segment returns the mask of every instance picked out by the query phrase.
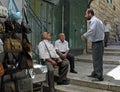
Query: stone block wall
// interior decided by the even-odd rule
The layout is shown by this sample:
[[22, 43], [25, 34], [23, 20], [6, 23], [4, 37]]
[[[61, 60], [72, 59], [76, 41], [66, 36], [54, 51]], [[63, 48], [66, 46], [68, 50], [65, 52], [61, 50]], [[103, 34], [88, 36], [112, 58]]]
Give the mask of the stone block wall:
[[112, 3], [108, 3], [107, 0], [93, 0], [90, 7], [94, 10], [95, 14], [95, 16], [96, 16], [102, 20], [103, 21], [105, 19], [109, 22], [112, 28], [110, 34], [109, 43], [117, 42], [117, 38], [116, 34], [118, 30], [117, 28], [120, 24], [120, 0], [112, 0]]
[[114, 42], [117, 38], [116, 37], [117, 27], [116, 26], [120, 25], [120, 21], [119, 23], [120, 19], [120, 0], [112, 0], [112, 3], [108, 3], [107, 0], [93, 0], [93, 2], [91, 4], [91, 8], [93, 8], [95, 12], [95, 15], [103, 21], [105, 18], [111, 25], [112, 29], [111, 29], [109, 42]]

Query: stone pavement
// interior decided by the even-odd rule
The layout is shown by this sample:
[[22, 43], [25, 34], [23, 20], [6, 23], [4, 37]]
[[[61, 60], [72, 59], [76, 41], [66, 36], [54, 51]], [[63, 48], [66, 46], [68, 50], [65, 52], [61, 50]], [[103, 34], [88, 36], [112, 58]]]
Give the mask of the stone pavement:
[[[103, 59], [105, 64], [114, 64], [119, 65], [120, 63], [120, 46], [119, 45], [115, 46], [117, 45], [112, 45], [110, 46], [106, 47], [108, 48], [104, 48], [104, 54]], [[75, 57], [76, 60], [82, 62], [92, 62], [92, 56], [89, 52], [89, 54], [85, 54], [81, 55]], [[90, 52], [92, 51], [90, 50], [89, 50]]]
[[[78, 72], [78, 74], [68, 73], [68, 78], [70, 79], [70, 83], [72, 84], [68, 85], [63, 85], [65, 86], [61, 85], [63, 86], [56, 85], [56, 89], [58, 90], [63, 90], [59, 92], [98, 92], [96, 91], [79, 91], [81, 86], [93, 88], [95, 88], [94, 90], [102, 89], [105, 91], [98, 91], [101, 92], [107, 92], [109, 91], [114, 92], [112, 91], [117, 92], [119, 92], [120, 90], [120, 80], [113, 80], [115, 79], [109, 76], [107, 76], [107, 73], [116, 67], [118, 65], [114, 65], [104, 64], [104, 81], [100, 82], [93, 82], [92, 79], [94, 78], [90, 78], [86, 76], [89, 75], [92, 71], [92, 63], [84, 62], [76, 62], [76, 69]], [[76, 91], [73, 91], [74, 90], [74, 87], [72, 86], [78, 87], [77, 89], [76, 87]], [[73, 87], [72, 89], [71, 87], [72, 87]], [[87, 88], [86, 90], [88, 90]], [[93, 90], [92, 88], [91, 90]], [[69, 90], [73, 90], [71, 91]], [[62, 86], [62, 89], [61, 88]]]
[[[81, 55], [75, 57], [76, 63], [75, 61], [76, 69], [78, 72], [78, 74], [68, 73], [68, 77], [70, 80], [70, 85], [60, 85], [62, 86], [56, 85], [56, 89], [60, 91], [56, 91], [59, 92], [98, 92], [96, 91], [101, 92], [120, 92], [120, 80], [115, 80], [113, 77], [109, 76], [108, 77], [108, 72], [112, 71], [114, 69], [118, 66], [120, 65], [120, 56], [117, 54], [115, 54], [120, 52], [120, 46], [115, 46], [111, 45], [113, 46], [107, 46], [109, 47], [105, 48], [105, 53], [108, 52], [111, 54], [104, 54], [104, 81], [98, 82], [93, 82], [92, 79], [94, 78], [90, 78], [86, 76], [89, 75], [90, 75], [93, 69], [92, 58], [91, 54], [87, 54]], [[120, 68], [117, 72], [118, 73], [119, 73]], [[115, 75], [120, 75], [120, 74], [117, 74]]]

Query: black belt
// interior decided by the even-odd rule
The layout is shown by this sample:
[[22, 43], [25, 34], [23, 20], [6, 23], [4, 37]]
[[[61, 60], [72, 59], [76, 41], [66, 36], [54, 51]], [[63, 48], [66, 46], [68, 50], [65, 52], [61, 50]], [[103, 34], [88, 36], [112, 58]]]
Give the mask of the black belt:
[[101, 41], [91, 42], [94, 43], [99, 43], [103, 42], [103, 40], [99, 40]]
[[39, 59], [43, 62], [45, 62], [47, 60], [45, 59]]
[[[57, 62], [58, 60], [58, 58], [50, 58]], [[42, 63], [43, 62], [47, 61], [47, 59], [41, 59]]]

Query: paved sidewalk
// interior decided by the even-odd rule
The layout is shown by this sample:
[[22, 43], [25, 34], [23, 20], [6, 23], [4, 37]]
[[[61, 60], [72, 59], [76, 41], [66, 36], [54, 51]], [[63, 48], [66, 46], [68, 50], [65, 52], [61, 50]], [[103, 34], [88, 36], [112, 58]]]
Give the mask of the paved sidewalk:
[[[107, 64], [112, 64], [119, 65], [120, 63], [120, 56], [116, 56], [110, 55], [108, 56], [104, 55], [103, 58], [104, 63]], [[85, 54], [83, 55], [75, 56], [75, 58], [77, 61], [84, 62], [92, 62], [92, 55], [90, 54]]]
[[[120, 56], [113, 54], [115, 55], [104, 55], [104, 67], [103, 65], [104, 71], [104, 81], [98, 82], [92, 82], [93, 78], [86, 77], [88, 76], [86, 75], [90, 75], [93, 69], [92, 57], [91, 54], [87, 54], [83, 55], [75, 56], [75, 61], [76, 59], [75, 65], [76, 65], [75, 67], [78, 72], [78, 74], [74, 74], [69, 72], [68, 75], [69, 80], [70, 78], [70, 85], [60, 85], [62, 86], [56, 85], [56, 89], [61, 90], [60, 92], [120, 92], [120, 78], [117, 79], [119, 80], [115, 80], [115, 77], [114, 79], [112, 74], [112, 76], [108, 76], [108, 72], [109, 73], [114, 70], [118, 70], [113, 73], [115, 73], [114, 75], [118, 77], [120, 77], [120, 60]], [[105, 51], [110, 51], [115, 53], [120, 51], [120, 46], [115, 46], [111, 45], [113, 46], [107, 46], [109, 47], [105, 48]], [[119, 65], [119, 68], [116, 69], [116, 67], [118, 67]]]
[[[74, 89], [73, 85], [76, 87], [76, 86], [80, 87], [85, 86], [83, 87], [88, 87], [93, 88], [97, 90], [98, 89], [102, 90], [102, 89], [105, 91], [99, 91], [100, 92], [109, 92], [107, 91], [116, 92], [120, 92], [120, 80], [116, 80], [112, 77], [107, 75], [108, 71], [109, 72], [118, 66], [119, 65], [116, 65], [104, 64], [104, 81], [98, 82], [93, 82], [92, 79], [94, 78], [90, 78], [86, 76], [90, 74], [91, 74], [93, 67], [92, 68], [92, 63], [82, 62], [80, 62], [76, 61], [76, 69], [78, 72], [78, 74], [68, 73], [68, 78], [70, 79], [70, 83], [72, 84], [68, 85], [64, 85], [64, 86], [62, 85], [58, 86], [60, 85], [56, 85], [56, 89], [61, 90], [67, 90], [67, 91], [62, 91], [65, 92], [73, 92], [68, 90], [71, 90]], [[74, 91], [77, 92], [89, 92], [89, 91]], [[79, 88], [75, 90], [80, 90]], [[95, 92], [96, 92], [98, 91], [92, 91]], [[73, 88], [71, 88], [72, 86]], [[94, 89], [90, 89], [92, 90]], [[93, 92], [91, 91], [90, 91], [91, 92]]]

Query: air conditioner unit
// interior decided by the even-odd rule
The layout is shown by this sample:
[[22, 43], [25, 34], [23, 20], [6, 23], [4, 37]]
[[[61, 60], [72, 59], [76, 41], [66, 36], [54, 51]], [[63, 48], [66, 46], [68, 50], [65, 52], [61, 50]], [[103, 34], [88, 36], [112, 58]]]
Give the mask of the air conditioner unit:
[[60, 0], [43, 0], [43, 1], [56, 5], [58, 4]]

